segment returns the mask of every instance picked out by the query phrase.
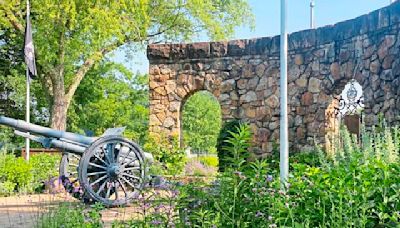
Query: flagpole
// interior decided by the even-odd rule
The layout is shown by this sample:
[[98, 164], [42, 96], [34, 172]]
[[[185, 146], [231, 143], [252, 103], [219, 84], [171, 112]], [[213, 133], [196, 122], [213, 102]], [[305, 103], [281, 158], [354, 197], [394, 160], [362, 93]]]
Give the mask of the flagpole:
[[[27, 66], [26, 73], [26, 122], [29, 123], [30, 123], [30, 81], [29, 70]], [[26, 146], [25, 150], [26, 154], [26, 160], [29, 161], [30, 155], [30, 139], [28, 138], [26, 138]], [[29, 135], [29, 131], [27, 134]]]
[[315, 28], [314, 13], [315, 2], [316, 1], [312, 0], [310, 2], [310, 28], [313, 29]]
[[[26, 69], [26, 122], [29, 123], [30, 123], [30, 81], [29, 68], [27, 64]], [[25, 150], [26, 154], [26, 160], [29, 161], [30, 155], [30, 139], [28, 138], [26, 138], [26, 146]], [[27, 21], [29, 18], [30, 11], [29, 0], [27, 0]], [[28, 134], [29, 136], [29, 131]]]
[[287, 22], [286, 24], [287, 17], [286, 13], [287, 9], [287, 0], [281, 0], [281, 24], [280, 47], [280, 175], [281, 187], [285, 188], [288, 177], [289, 167], [288, 169], [289, 164], [288, 157], [289, 159], [288, 142], [288, 121], [287, 98], [287, 52], [288, 47]]

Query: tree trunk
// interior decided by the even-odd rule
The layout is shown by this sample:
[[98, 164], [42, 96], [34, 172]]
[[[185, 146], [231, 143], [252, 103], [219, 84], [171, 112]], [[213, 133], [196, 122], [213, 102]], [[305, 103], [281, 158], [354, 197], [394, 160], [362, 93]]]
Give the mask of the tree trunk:
[[61, 91], [54, 91], [53, 103], [51, 107], [51, 128], [64, 131], [66, 130], [67, 112], [67, 108], [65, 100], [65, 94], [61, 94], [60, 95]]
[[63, 70], [60, 70], [58, 74], [54, 75], [52, 75], [53, 94], [52, 98], [51, 111], [51, 118], [50, 120], [51, 124], [51, 128], [64, 131], [66, 130], [67, 112], [68, 106], [68, 102], [66, 102], [66, 98], [64, 80], [64, 74]]

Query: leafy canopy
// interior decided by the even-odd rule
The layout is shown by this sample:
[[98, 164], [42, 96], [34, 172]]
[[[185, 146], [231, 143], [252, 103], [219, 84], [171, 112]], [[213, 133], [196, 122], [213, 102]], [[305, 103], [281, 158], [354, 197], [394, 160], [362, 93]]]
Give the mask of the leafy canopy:
[[[43, 94], [47, 99], [52, 127], [62, 130], [66, 128], [66, 113], [81, 82], [91, 69], [103, 61], [108, 54], [121, 47], [128, 53], [135, 53], [131, 50], [142, 49], [144, 44], [166, 41], [187, 41], [205, 32], [212, 40], [224, 39], [232, 35], [236, 26], [254, 24], [253, 16], [246, 0], [119, 0], [115, 1], [101, 0], [34, 0], [31, 4], [31, 14], [40, 84], [43, 89]], [[0, 29], [10, 31], [9, 37], [17, 37], [22, 47], [22, 36], [24, 29], [25, 1], [15, 0], [3, 0], [0, 5]]]
[[[37, 51], [37, 61], [41, 68], [41, 72], [51, 72], [57, 65], [61, 64], [65, 67], [66, 83], [71, 84], [73, 80], [73, 76], [82, 64], [89, 58], [93, 59], [102, 58], [103, 54], [109, 52], [126, 43], [133, 42], [185, 41], [190, 40], [195, 35], [205, 30], [210, 38], [214, 40], [223, 39], [232, 35], [235, 27], [244, 24], [253, 23], [253, 18], [246, 0], [120, 0], [116, 1], [102, 0], [65, 0], [61, 1], [47, 0], [36, 0], [31, 2], [31, 12], [34, 31], [34, 39]], [[2, 28], [23, 27], [23, 23], [26, 5], [24, 1], [14, 0], [5, 0], [0, 7], [0, 24]]]
[[142, 143], [147, 135], [148, 113], [148, 85], [147, 87], [148, 75], [134, 75], [122, 65], [110, 62], [104, 62], [89, 72], [87, 77], [83, 80], [74, 97], [74, 100], [68, 112], [68, 125], [70, 130], [74, 132], [89, 133], [94, 133], [94, 135], [101, 135], [108, 128], [123, 126], [127, 126], [123, 136]]

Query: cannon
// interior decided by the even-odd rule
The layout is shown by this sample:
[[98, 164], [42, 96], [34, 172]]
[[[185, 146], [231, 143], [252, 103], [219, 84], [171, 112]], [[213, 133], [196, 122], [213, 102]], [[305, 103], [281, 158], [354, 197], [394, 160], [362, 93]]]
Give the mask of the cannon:
[[14, 119], [3, 116], [0, 116], [0, 124], [11, 127], [15, 129], [15, 134], [32, 140], [40, 143], [47, 148], [57, 148], [63, 151], [59, 169], [62, 182], [65, 189], [76, 196], [84, 197], [86, 201], [99, 202], [106, 206], [111, 207], [119, 206], [127, 204], [133, 200], [150, 180], [146, 174], [149, 165], [153, 160], [152, 155], [144, 152], [137, 144], [121, 136], [125, 128], [115, 128], [107, 129], [105, 133], [99, 137], [90, 137], [74, 133], [61, 131], [56, 130]]

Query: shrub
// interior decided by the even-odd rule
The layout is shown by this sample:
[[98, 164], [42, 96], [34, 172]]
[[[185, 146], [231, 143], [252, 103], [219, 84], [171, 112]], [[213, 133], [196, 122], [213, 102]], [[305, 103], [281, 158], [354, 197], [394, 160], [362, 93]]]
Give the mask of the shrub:
[[[2, 189], [0, 189], [5, 191], [0, 193], [0, 194], [7, 195], [11, 193], [15, 190], [19, 192], [25, 192], [29, 191], [29, 184], [33, 181], [33, 176], [31, 172], [31, 165], [24, 160], [24, 159], [20, 157], [16, 157], [12, 154], [8, 154], [3, 150], [0, 155], [0, 181], [2, 184]], [[14, 189], [11, 187], [14, 186]]]
[[200, 156], [196, 158], [204, 165], [206, 165], [212, 167], [218, 167], [219, 161], [218, 162], [218, 157], [216, 156]]
[[58, 176], [58, 167], [60, 160], [60, 156], [56, 155], [39, 154], [31, 157], [29, 163], [25, 161], [22, 157], [17, 157], [13, 154], [7, 154], [6, 151], [0, 151], [0, 195], [10, 195], [15, 191], [21, 193], [29, 193], [41, 191], [45, 181], [49, 180], [50, 178]]
[[227, 166], [228, 166], [229, 162], [229, 158], [232, 158], [233, 156], [232, 152], [228, 150], [226, 150], [226, 146], [229, 144], [225, 141], [230, 137], [231, 137], [231, 132], [237, 133], [239, 125], [240, 127], [241, 122], [238, 120], [232, 120], [224, 123], [220, 131], [217, 141], [217, 145], [216, 145], [219, 161], [219, 171], [224, 171]]
[[59, 168], [61, 156], [59, 155], [42, 154], [38, 154], [31, 157], [29, 162], [31, 165], [31, 172], [33, 176], [33, 178], [31, 183], [32, 189], [36, 192], [40, 191], [43, 185], [43, 183], [51, 179], [51, 178], [58, 177], [59, 175]]
[[186, 156], [184, 150], [179, 147], [178, 137], [168, 137], [164, 135], [160, 134], [150, 134], [147, 141], [144, 145], [144, 150], [152, 154], [155, 160], [161, 163], [164, 167], [163, 173], [158, 173], [158, 175], [163, 174], [176, 175], [182, 173], [186, 160]]

